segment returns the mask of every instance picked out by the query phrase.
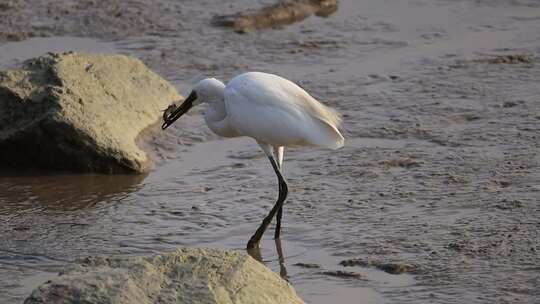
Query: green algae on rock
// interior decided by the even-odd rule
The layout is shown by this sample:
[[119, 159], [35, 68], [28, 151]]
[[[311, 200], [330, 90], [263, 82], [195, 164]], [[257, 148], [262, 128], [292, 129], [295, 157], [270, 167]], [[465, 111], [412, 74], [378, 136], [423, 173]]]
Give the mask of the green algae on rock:
[[110, 303], [125, 304], [160, 303], [200, 303], [211, 304], [215, 303], [246, 304], [250, 303], [267, 304], [297, 304], [304, 303], [297, 295], [291, 285], [269, 269], [249, 256], [238, 252], [213, 249], [187, 248], [152, 257], [90, 257], [69, 266], [56, 278], [41, 285], [25, 300], [24, 304], [51, 303]]
[[0, 71], [0, 160], [0, 168], [20, 171], [31, 169], [78, 172], [117, 173], [134, 173], [146, 171], [149, 165], [148, 156], [135, 144], [140, 132], [158, 121], [162, 109], [172, 102], [182, 98], [173, 86], [145, 66], [140, 60], [121, 55], [86, 54], [69, 52], [61, 54], [51, 54], [31, 60], [20, 70]]

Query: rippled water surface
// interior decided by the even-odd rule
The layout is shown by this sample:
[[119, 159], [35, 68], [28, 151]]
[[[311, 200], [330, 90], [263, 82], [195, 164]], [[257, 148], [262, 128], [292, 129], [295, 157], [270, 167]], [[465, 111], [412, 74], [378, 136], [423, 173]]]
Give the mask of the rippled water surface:
[[[198, 144], [183, 153], [180, 159], [159, 167], [147, 176], [130, 176], [75, 175], [4, 177], [0, 178], [0, 215], [4, 219], [2, 227], [10, 238], [3, 238], [0, 253], [0, 267], [9, 273], [10, 279], [4, 277], [2, 283], [7, 296], [13, 298], [23, 297], [32, 289], [58, 272], [63, 264], [78, 257], [99, 254], [152, 254], [174, 249], [179, 246], [206, 246], [243, 250], [247, 240], [266, 210], [272, 205], [274, 196], [273, 173], [255, 144], [246, 138], [226, 141], [218, 140]], [[341, 269], [337, 264], [339, 258], [319, 246], [320, 231], [314, 226], [287, 216], [286, 237], [283, 243], [285, 263], [280, 265], [275, 245], [269, 236], [264, 243], [262, 254], [264, 262], [294, 283], [303, 295], [314, 302], [324, 303], [338, 295], [351, 301], [360, 296], [378, 304], [382, 296], [363, 281], [327, 278], [318, 271]], [[415, 281], [408, 275], [394, 276], [368, 269], [356, 269], [375, 284], [384, 287], [408, 286]], [[313, 270], [291, 265], [309, 262], [318, 264], [323, 268]]]
[[[540, 232], [538, 198], [540, 194], [540, 94], [538, 61], [515, 64], [492, 64], [491, 57], [525, 53], [540, 57], [540, 7], [536, 1], [448, 1], [444, 0], [378, 1], [343, 0], [337, 13], [327, 18], [312, 17], [299, 24], [242, 35], [210, 26], [212, 16], [258, 6], [262, 3], [240, 0], [224, 5], [222, 1], [125, 1], [116, 3], [125, 9], [126, 18], [112, 18], [114, 9], [103, 2], [79, 9], [68, 1], [57, 1], [49, 14], [49, 1], [23, 1], [10, 12], [20, 17], [0, 19], [1, 25], [25, 28], [22, 19], [34, 22], [28, 27], [52, 37], [0, 44], [0, 67], [18, 67], [23, 60], [48, 51], [77, 50], [123, 53], [139, 58], [178, 87], [184, 95], [194, 81], [210, 75], [226, 80], [247, 69], [273, 72], [296, 81], [321, 100], [343, 113], [343, 132], [348, 142], [338, 151], [311, 149], [285, 151], [285, 171], [290, 191], [284, 215], [284, 228], [281, 244], [284, 258], [281, 262], [270, 230], [261, 252], [265, 264], [288, 279], [307, 303], [539, 303], [538, 281]], [[253, 140], [243, 138], [223, 140], [215, 136], [204, 125], [202, 108], [193, 110], [165, 132], [150, 132], [143, 144], [156, 161], [155, 169], [143, 176], [5, 174], [0, 177], [0, 303], [21, 302], [32, 289], [56, 274], [64, 264], [88, 255], [131, 254], [155, 254], [182, 246], [208, 246], [241, 250], [277, 197], [277, 182], [269, 164]], [[338, 263], [351, 258], [410, 266], [406, 272], [394, 275], [372, 267], [342, 267]], [[322, 273], [344, 271], [360, 274], [360, 278], [345, 278]], [[57, 19], [54, 11], [65, 8], [69, 12]], [[300, 267], [298, 263], [317, 264], [319, 268]], [[85, 17], [102, 23], [81, 22]], [[129, 18], [137, 10], [139, 18]]]

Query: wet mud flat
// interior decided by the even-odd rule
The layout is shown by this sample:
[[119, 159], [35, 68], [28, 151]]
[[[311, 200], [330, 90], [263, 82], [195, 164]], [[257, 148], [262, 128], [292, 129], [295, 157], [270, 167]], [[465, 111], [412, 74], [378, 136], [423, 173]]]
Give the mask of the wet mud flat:
[[[6, 55], [6, 49], [18, 50], [17, 40], [33, 37], [79, 36], [108, 50], [137, 56], [185, 92], [193, 82], [210, 74], [225, 80], [242, 71], [259, 70], [276, 73], [298, 82], [316, 97], [343, 112], [346, 147], [337, 151], [311, 149], [285, 151], [285, 172], [292, 190], [285, 209], [282, 248], [285, 260], [280, 263], [270, 234], [264, 241], [262, 255], [268, 265], [287, 277], [307, 303], [458, 303], [534, 303], [539, 301], [540, 187], [540, 36], [540, 5], [535, 1], [340, 1], [338, 11], [326, 19], [313, 16], [289, 26], [240, 35], [229, 29], [211, 25], [213, 16], [234, 13], [274, 2], [237, 1], [226, 5], [218, 1], [161, 1], [151, 4], [143, 1], [78, 1], [16, 1], [1, 12], [0, 55], [2, 67], [17, 64], [20, 58]], [[182, 246], [212, 246], [241, 249], [278, 194], [273, 173], [255, 143], [248, 139], [221, 140], [204, 127], [201, 108], [185, 117], [166, 133], [152, 133], [147, 146], [158, 160], [154, 171], [142, 177], [60, 176], [0, 177], [0, 303], [21, 302], [29, 291], [59, 270], [64, 263], [91, 254], [150, 254]]]

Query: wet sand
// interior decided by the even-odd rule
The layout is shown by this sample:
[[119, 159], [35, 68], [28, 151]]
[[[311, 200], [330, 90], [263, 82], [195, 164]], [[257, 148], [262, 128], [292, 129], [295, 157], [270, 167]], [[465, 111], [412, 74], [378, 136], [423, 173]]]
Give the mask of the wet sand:
[[[345, 148], [335, 151], [311, 149], [285, 151], [285, 173], [291, 188], [284, 215], [283, 247], [287, 277], [307, 303], [539, 303], [540, 235], [540, 131], [540, 5], [535, 1], [366, 1], [342, 0], [338, 12], [328, 18], [311, 17], [299, 24], [241, 35], [210, 25], [211, 17], [261, 5], [244, 0], [225, 5], [215, 0], [177, 2], [165, 0], [153, 4], [132, 0], [120, 2], [20, 1], [2, 12], [0, 20], [0, 67], [15, 66], [23, 60], [30, 44], [35, 52], [69, 49], [123, 53], [138, 57], [173, 83], [185, 94], [194, 81], [210, 75], [226, 80], [243, 71], [258, 70], [276, 73], [298, 82], [316, 97], [344, 113]], [[277, 183], [269, 165], [252, 139], [223, 140], [212, 134], [204, 124], [201, 109], [196, 109], [165, 132], [152, 132], [145, 144], [156, 160], [156, 168], [145, 177], [66, 176], [0, 176], [0, 303], [21, 302], [28, 292], [59, 270], [64, 263], [91, 254], [150, 254], [182, 246], [214, 246], [241, 250], [277, 196]], [[371, 266], [339, 266], [341, 260], [358, 259], [414, 265], [410, 273], [390, 274]], [[264, 241], [262, 255], [266, 263], [277, 272], [283, 272], [270, 232]], [[359, 273], [361, 278], [324, 275], [332, 270]], [[491, 60], [517, 54], [528, 54], [530, 61]], [[33, 36], [52, 36], [43, 40], [10, 41]], [[294, 266], [298, 263], [317, 264], [319, 268]]]

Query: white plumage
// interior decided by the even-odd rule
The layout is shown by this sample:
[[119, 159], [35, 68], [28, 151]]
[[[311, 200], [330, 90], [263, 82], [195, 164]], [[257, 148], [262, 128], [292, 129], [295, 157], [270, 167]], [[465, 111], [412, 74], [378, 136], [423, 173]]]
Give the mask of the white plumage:
[[342, 147], [344, 143], [344, 139], [338, 129], [341, 122], [340, 113], [322, 104], [297, 85], [286, 79], [276, 75], [258, 72], [249, 72], [234, 77], [226, 86], [219, 80], [212, 78], [205, 79], [197, 83], [188, 97], [179, 108], [174, 107], [167, 110], [164, 115], [163, 130], [167, 127], [193, 106], [203, 103], [208, 104], [205, 114], [205, 121], [212, 131], [225, 137], [247, 136], [255, 139], [270, 159], [279, 181], [280, 193], [277, 203], [257, 231], [248, 244], [248, 249], [258, 246], [260, 239], [276, 212], [277, 216], [276, 239], [279, 236], [282, 206], [287, 194], [287, 185], [281, 173], [284, 147], [299, 146], [317, 146], [335, 149]]
[[323, 105], [294, 83], [288, 80], [275, 75], [256, 72], [250, 72], [238, 76], [232, 79], [225, 88], [224, 98], [228, 115], [229, 123], [240, 135], [252, 137], [259, 141], [275, 146], [286, 146], [309, 145], [326, 147], [335, 149], [343, 145], [344, 140], [338, 130], [341, 120], [339, 114], [334, 110]]

